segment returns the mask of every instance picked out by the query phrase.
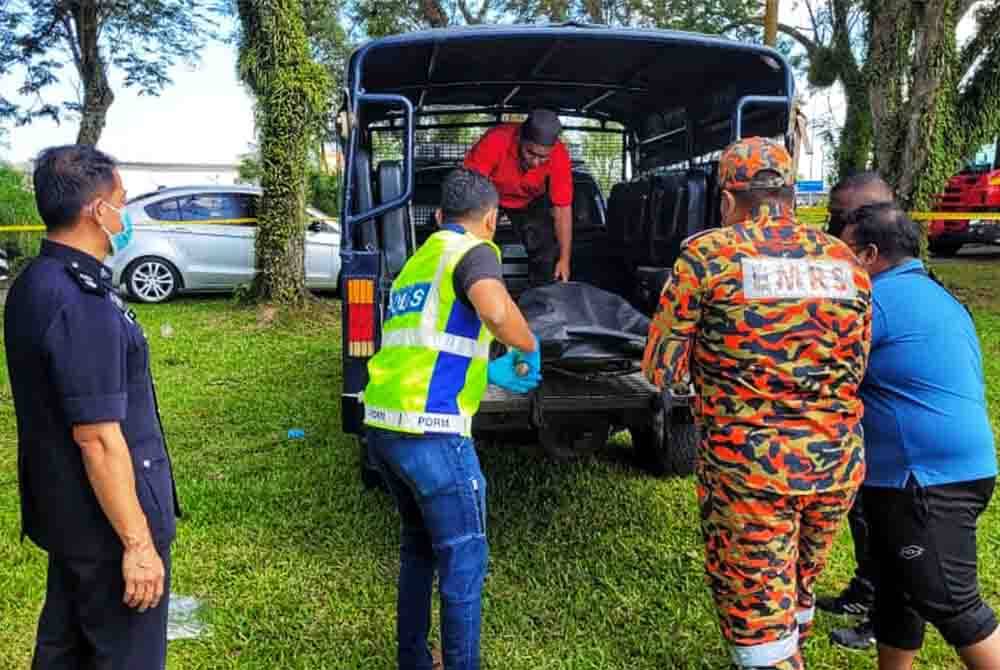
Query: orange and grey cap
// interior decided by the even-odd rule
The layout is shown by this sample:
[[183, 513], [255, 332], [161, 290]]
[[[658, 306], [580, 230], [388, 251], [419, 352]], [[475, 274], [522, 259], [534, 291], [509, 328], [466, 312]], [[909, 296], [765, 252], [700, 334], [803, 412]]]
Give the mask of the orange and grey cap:
[[724, 150], [719, 162], [719, 184], [722, 189], [733, 191], [768, 189], [775, 189], [795, 186], [795, 178], [793, 162], [787, 150], [779, 142], [763, 137], [751, 137], [738, 140]]

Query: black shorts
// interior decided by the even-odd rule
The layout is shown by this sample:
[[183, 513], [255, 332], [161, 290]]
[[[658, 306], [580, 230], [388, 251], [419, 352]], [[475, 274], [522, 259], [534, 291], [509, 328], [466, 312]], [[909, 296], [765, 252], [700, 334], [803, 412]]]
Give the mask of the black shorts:
[[522, 209], [503, 209], [517, 233], [525, 249], [528, 259], [529, 279], [534, 286], [552, 282], [556, 263], [560, 253], [557, 239], [555, 235], [554, 221], [551, 211], [552, 205], [547, 196], [537, 198]]
[[911, 477], [905, 489], [863, 487], [864, 510], [869, 527], [872, 556], [877, 573], [873, 620], [877, 642], [903, 650], [916, 650], [922, 646], [925, 622], [931, 622], [951, 646], [962, 648], [981, 642], [997, 629], [997, 621], [993, 611], [982, 601], [977, 576], [976, 523], [991, 498], [995, 482], [994, 478], [919, 488]]

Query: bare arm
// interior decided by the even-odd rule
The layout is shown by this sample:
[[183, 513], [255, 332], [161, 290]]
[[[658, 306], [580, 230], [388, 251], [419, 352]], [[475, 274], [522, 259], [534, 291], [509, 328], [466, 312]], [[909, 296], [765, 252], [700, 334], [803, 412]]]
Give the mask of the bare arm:
[[125, 580], [125, 594], [123, 600], [128, 606], [144, 611], [157, 606], [163, 594], [164, 582], [164, 566], [156, 550], [148, 524], [137, 497], [134, 471], [130, 453], [118, 422], [76, 425], [73, 430], [74, 441], [79, 445], [88, 478], [103, 511], [123, 543], [123, 576]]
[[523, 315], [512, 299], [503, 283], [495, 279], [481, 279], [468, 288], [467, 295], [487, 329], [501, 342], [526, 352], [533, 352], [536, 347], [535, 339], [531, 332]]
[[572, 242], [572, 206], [554, 206], [552, 210], [556, 237], [559, 245], [559, 257], [556, 268], [556, 278], [565, 281], [570, 279], [570, 266]]

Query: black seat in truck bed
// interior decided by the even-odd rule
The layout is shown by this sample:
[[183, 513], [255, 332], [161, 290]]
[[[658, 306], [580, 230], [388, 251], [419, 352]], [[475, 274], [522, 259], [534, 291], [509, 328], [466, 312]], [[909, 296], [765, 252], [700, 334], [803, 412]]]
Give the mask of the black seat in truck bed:
[[710, 226], [710, 171], [700, 167], [685, 171], [652, 176], [631, 182], [618, 184], [613, 188], [608, 207], [609, 244], [625, 260], [631, 285], [624, 293], [642, 311], [650, 313], [654, 310], [661, 289], [680, 251], [682, 240]]

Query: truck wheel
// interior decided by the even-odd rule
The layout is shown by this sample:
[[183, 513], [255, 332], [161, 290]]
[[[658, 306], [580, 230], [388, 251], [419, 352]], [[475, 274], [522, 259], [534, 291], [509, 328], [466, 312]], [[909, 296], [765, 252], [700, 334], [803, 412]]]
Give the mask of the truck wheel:
[[366, 491], [379, 487], [385, 489], [385, 485], [379, 471], [372, 465], [368, 456], [367, 442], [363, 439], [358, 439], [359, 451], [360, 479]]
[[606, 422], [599, 422], [582, 429], [578, 426], [571, 427], [565, 426], [549, 426], [539, 429], [538, 437], [543, 450], [550, 459], [559, 462], [570, 462], [587, 456], [606, 446], [610, 433], [610, 424]]
[[698, 429], [688, 416], [682, 417], [688, 421], [682, 421], [675, 415], [671, 421], [664, 420], [664, 412], [660, 409], [649, 424], [630, 427], [632, 442], [641, 463], [655, 476], [685, 476], [693, 474], [699, 437]]
[[929, 250], [933, 255], [941, 257], [951, 257], [955, 256], [963, 245], [959, 243], [944, 243], [936, 244], [932, 242], [929, 245]]

